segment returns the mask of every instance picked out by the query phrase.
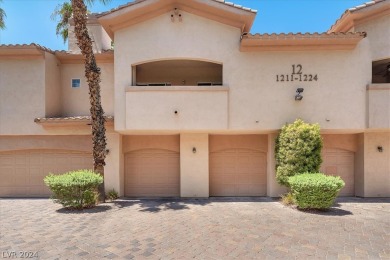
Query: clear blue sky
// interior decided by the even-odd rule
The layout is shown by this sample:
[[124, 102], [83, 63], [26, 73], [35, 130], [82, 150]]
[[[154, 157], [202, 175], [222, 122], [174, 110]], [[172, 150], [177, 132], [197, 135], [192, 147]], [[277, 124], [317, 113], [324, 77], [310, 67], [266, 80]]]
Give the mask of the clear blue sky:
[[[251, 33], [312, 32], [324, 32], [337, 20], [346, 9], [366, 2], [369, 0], [230, 0], [228, 1], [258, 10], [258, 13], [251, 31]], [[67, 48], [60, 37], [55, 36], [55, 29], [56, 23], [49, 18], [51, 14], [57, 5], [65, 0], [4, 0], [0, 4], [1, 8], [5, 10], [7, 15], [6, 22], [7, 27], [4, 31], [0, 31], [0, 44], [15, 44], [30, 43], [34, 42], [55, 50], [62, 50]], [[89, 9], [93, 12], [102, 12], [126, 3], [131, 0], [112, 0], [111, 3], [105, 6], [96, 1], [94, 5]]]

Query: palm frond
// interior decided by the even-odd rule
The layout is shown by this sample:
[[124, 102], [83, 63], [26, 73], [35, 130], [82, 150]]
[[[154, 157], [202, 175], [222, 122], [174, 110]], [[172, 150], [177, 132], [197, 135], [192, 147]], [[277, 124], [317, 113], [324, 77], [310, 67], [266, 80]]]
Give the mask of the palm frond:
[[[4, 29], [6, 28], [5, 24], [5, 20], [6, 14], [4, 10], [0, 8], [0, 29]], [[1, 0], [0, 1], [1, 3]]]
[[54, 21], [58, 21], [56, 28], [56, 36], [60, 35], [64, 41], [64, 44], [68, 38], [68, 22], [72, 15], [72, 7], [71, 3], [68, 1], [57, 6], [51, 15], [51, 19]]
[[[97, 0], [84, 0], [87, 5], [90, 6]], [[98, 1], [105, 5], [111, 2], [113, 0], [100, 0]]]

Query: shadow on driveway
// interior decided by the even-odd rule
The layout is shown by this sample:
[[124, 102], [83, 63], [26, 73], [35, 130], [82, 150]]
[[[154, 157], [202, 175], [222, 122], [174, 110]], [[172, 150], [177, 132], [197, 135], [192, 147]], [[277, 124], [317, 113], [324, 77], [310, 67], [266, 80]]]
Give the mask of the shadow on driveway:
[[98, 213], [105, 212], [112, 209], [112, 207], [108, 205], [98, 205], [92, 208], [82, 209], [83, 210], [71, 209], [61, 208], [57, 210], [56, 211], [56, 212], [64, 214], [93, 214]]
[[227, 202], [231, 203], [250, 202], [273, 202], [276, 200], [271, 198], [265, 197], [209, 197], [211, 198], [198, 199], [164, 198], [157, 198], [153, 199], [149, 198], [134, 199], [128, 198], [124, 198], [117, 200], [112, 203], [119, 208], [123, 208], [127, 207], [138, 206], [142, 209], [138, 211], [143, 212], [156, 213], [161, 211], [170, 210], [186, 210], [190, 209], [189, 205], [195, 205], [202, 206], [209, 205], [213, 203], [220, 203]]

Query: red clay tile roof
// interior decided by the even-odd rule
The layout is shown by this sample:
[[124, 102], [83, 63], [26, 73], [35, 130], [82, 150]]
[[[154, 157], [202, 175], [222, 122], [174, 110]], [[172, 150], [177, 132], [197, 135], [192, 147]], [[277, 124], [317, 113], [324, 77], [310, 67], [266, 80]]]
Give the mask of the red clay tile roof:
[[352, 13], [354, 12], [380, 3], [383, 2], [390, 1], [388, 0], [373, 0], [357, 6], [353, 7], [352, 7], [348, 9], [342, 14], [340, 18], [336, 20], [334, 24], [332, 25], [328, 31], [330, 31], [348, 15], [346, 14]]
[[353, 12], [367, 7], [378, 3], [380, 2], [387, 1], [385, 0], [376, 0], [368, 2], [367, 2], [361, 5], [356, 6], [348, 9], [347, 11]]
[[54, 54], [54, 53], [58, 51], [54, 51], [48, 48], [35, 43], [32, 43], [28, 44], [2, 44], [1, 43], [0, 48], [23, 48], [30, 47], [30, 48], [34, 47], [39, 50], [40, 50]]
[[[135, 1], [127, 3], [128, 4], [121, 5], [108, 11], [92, 14], [94, 15], [98, 18], [112, 13], [127, 7], [143, 2], [148, 0], [135, 0]], [[230, 6], [246, 11], [254, 13], [258, 13], [256, 12], [258, 11], [250, 8], [235, 4], [234, 3], [223, 0], [210, 0], [212, 1], [224, 4]]]
[[255, 33], [257, 34], [244, 33], [241, 38], [252, 39], [265, 39], [263, 40], [272, 39], [295, 39], [316, 38], [362, 38], [366, 37], [366, 33], [364, 32], [351, 32], [343, 33], [345, 32], [329, 33], [319, 33], [315, 32], [317, 33], [282, 33], [278, 34], [274, 33], [270, 34], [267, 33], [263, 34]]
[[[74, 122], [90, 122], [91, 120], [91, 116], [73, 116], [71, 117], [55, 117], [39, 118], [35, 118], [34, 121], [36, 123], [55, 123]], [[112, 116], [104, 116], [105, 120], [108, 122], [112, 122], [114, 121], [114, 117]]]

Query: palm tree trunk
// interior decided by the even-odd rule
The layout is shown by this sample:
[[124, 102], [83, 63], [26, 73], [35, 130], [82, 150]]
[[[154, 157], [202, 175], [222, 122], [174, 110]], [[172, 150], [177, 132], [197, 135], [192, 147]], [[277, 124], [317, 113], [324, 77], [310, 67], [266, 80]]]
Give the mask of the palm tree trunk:
[[[77, 40], [77, 44], [80, 49], [83, 56], [84, 56], [85, 68], [85, 75], [89, 86], [90, 108], [90, 112], [92, 120], [92, 133], [93, 149], [94, 171], [102, 175], [104, 180], [104, 171], [106, 151], [106, 144], [104, 111], [101, 105], [100, 86], [100, 69], [97, 65], [92, 46], [92, 41], [89, 35], [87, 27], [87, 9], [84, 0], [72, 0], [73, 17], [75, 26], [75, 33]], [[99, 199], [104, 202], [105, 193], [104, 188], [104, 182], [99, 188], [100, 195]]]

